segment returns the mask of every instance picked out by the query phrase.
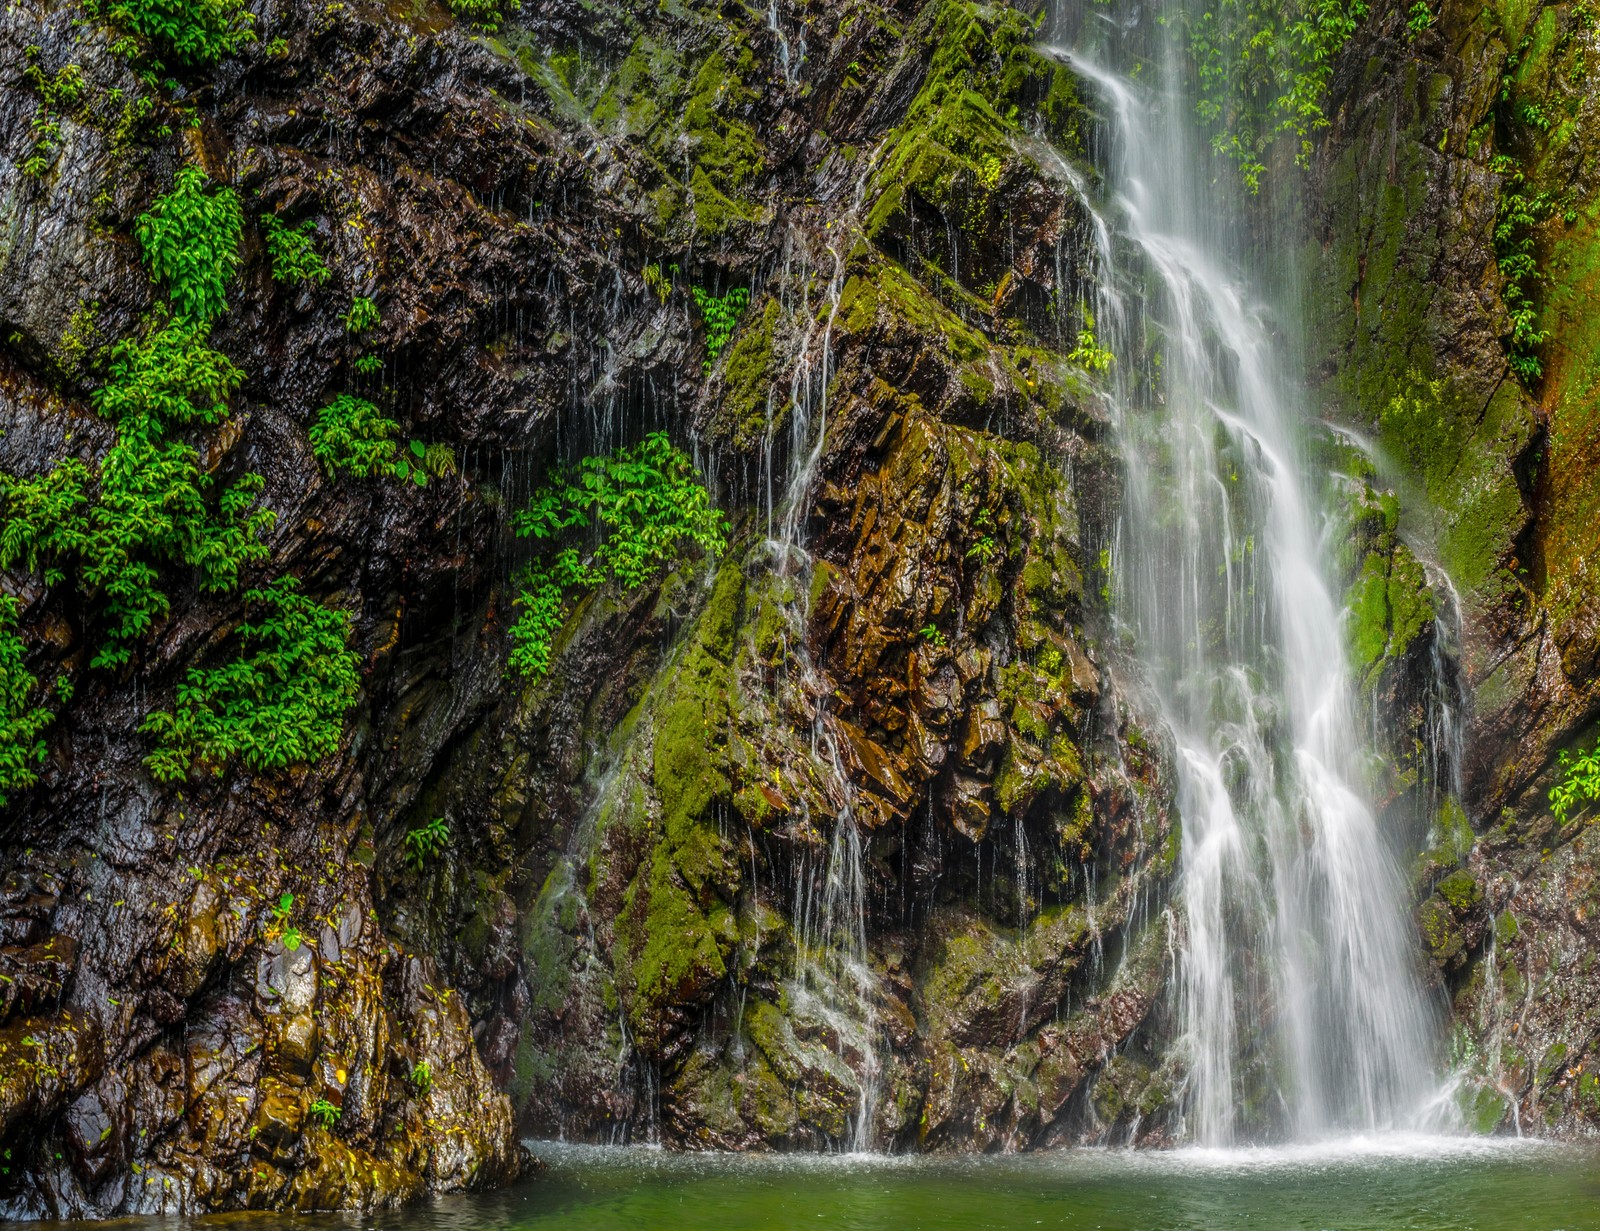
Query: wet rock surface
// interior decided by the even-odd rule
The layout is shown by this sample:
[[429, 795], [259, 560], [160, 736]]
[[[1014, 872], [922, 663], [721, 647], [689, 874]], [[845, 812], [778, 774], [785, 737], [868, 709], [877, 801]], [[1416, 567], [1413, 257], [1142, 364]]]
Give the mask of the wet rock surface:
[[[1417, 921], [1438, 988], [1455, 1006], [1451, 1061], [1467, 1076], [1461, 1096], [1469, 1123], [1480, 1129], [1592, 1132], [1600, 1110], [1583, 1081], [1600, 1048], [1586, 1004], [1596, 997], [1587, 904], [1588, 814], [1575, 811], [1565, 826], [1552, 817], [1548, 791], [1563, 777], [1557, 754], [1593, 745], [1597, 708], [1591, 564], [1596, 546], [1593, 363], [1600, 352], [1591, 314], [1596, 233], [1594, 23], [1586, 14], [1547, 4], [1520, 10], [1445, 3], [1428, 29], [1409, 31], [1398, 6], [1377, 6], [1342, 57], [1332, 85], [1329, 128], [1314, 179], [1308, 262], [1323, 274], [1308, 300], [1330, 407], [1377, 443], [1392, 547], [1380, 549], [1349, 575], [1358, 659], [1366, 652], [1375, 712], [1389, 727], [1394, 796], [1411, 795], [1400, 816], [1426, 847], [1416, 866]], [[1513, 313], [1524, 285], [1544, 336], [1532, 351], [1518, 342]], [[1506, 255], [1531, 252], [1538, 275], [1518, 284]], [[1532, 353], [1538, 370], [1517, 370], [1513, 358]], [[1426, 585], [1406, 581], [1420, 563]]]
[[[16, 5], [0, 23], [9, 141], [0, 160], [0, 466], [24, 476], [105, 453], [112, 431], [91, 409], [113, 342], [136, 333], [157, 300], [131, 233], [181, 163], [197, 163], [244, 201], [243, 264], [212, 342], [246, 374], [227, 424], [191, 434], [209, 472], [263, 474], [271, 556], [247, 582], [285, 575], [352, 617], [362, 690], [335, 757], [272, 775], [228, 766], [167, 787], [150, 781], [138, 725], [198, 662], [214, 662], [245, 608], [173, 576], [173, 605], [122, 669], [89, 669], [102, 615], [96, 598], [16, 572], [31, 668], [74, 675], [35, 788], [12, 798], [0, 825], [0, 1213], [21, 1217], [378, 1207], [516, 1175], [519, 1130], [733, 1148], [867, 1144], [963, 1149], [1160, 1135], [1168, 1102], [1156, 1052], [1175, 838], [1162, 741], [1108, 631], [1096, 566], [1118, 478], [1087, 375], [1066, 360], [1081, 218], [1058, 177], [1085, 124], [1068, 74], [1033, 51], [1034, 17], [960, 2], [764, 14], [693, 5], [656, 10], [536, 3], [484, 38], [438, 7], [271, 5], [257, 13], [257, 41], [207, 74], [141, 79], [108, 28], [69, 3]], [[728, 551], [634, 594], [604, 586], [573, 609], [548, 679], [521, 682], [504, 674], [519, 547], [506, 522], [553, 462], [609, 449], [658, 426], [695, 448], [736, 531]], [[328, 477], [305, 435], [317, 409], [347, 389], [380, 402], [408, 437], [452, 454], [427, 485]], [[274, 282], [259, 219], [308, 222], [332, 275], [324, 284]], [[33, 63], [46, 76], [76, 64], [87, 85], [32, 171]], [[726, 351], [709, 354], [693, 287], [752, 298]], [[437, 816], [448, 824], [448, 846], [420, 859], [403, 837]], [[354, 296], [374, 299], [382, 319], [358, 340], [343, 320]], [[844, 870], [857, 879], [847, 914], [821, 904]]]

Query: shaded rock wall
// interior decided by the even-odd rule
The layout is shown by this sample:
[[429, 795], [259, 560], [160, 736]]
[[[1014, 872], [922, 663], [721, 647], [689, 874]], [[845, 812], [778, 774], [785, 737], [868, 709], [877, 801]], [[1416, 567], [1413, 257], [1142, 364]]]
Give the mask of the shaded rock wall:
[[[1309, 192], [1308, 313], [1330, 411], [1374, 437], [1401, 544], [1433, 570], [1419, 652], [1382, 646], [1379, 694], [1441, 695], [1458, 710], [1459, 731], [1435, 728], [1434, 746], [1458, 759], [1461, 779], [1432, 792], [1430, 847], [1417, 866], [1418, 926], [1460, 1022], [1451, 1053], [1473, 1077], [1465, 1097], [1477, 1125], [1592, 1132], [1600, 1106], [1584, 1076], [1600, 1046], [1585, 1004], [1594, 1001], [1587, 885], [1588, 816], [1557, 826], [1547, 803], [1559, 751], [1593, 743], [1597, 709], [1595, 590], [1590, 571], [1600, 525], [1591, 512], [1596, 493], [1593, 274], [1596, 228], [1596, 21], [1584, 5], [1474, 6], [1443, 3], [1432, 26], [1414, 35], [1400, 6], [1377, 6], [1345, 52], [1333, 82], [1329, 129]], [[1538, 374], [1514, 370], [1519, 344], [1511, 311], [1525, 292], [1537, 307]], [[1356, 587], [1356, 641], [1372, 641], [1377, 581], [1366, 577]], [[1503, 258], [1526, 239], [1539, 277], [1514, 281]], [[1421, 736], [1430, 721], [1414, 706], [1410, 733]]]

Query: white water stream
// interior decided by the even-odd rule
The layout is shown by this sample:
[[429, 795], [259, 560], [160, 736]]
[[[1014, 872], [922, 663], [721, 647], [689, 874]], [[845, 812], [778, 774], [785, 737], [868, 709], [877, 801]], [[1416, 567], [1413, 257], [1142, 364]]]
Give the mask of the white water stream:
[[1196, 142], [1172, 35], [1159, 27], [1142, 47], [1099, 6], [1090, 8], [1073, 49], [1052, 48], [1083, 80], [1098, 115], [1096, 161], [1103, 183], [1085, 195], [1097, 264], [1088, 297], [1100, 343], [1117, 356], [1104, 381], [1127, 467], [1123, 512], [1110, 556], [1116, 615], [1130, 630], [1178, 745], [1181, 823], [1179, 1007], [1187, 1081], [1183, 1099], [1185, 1136], [1208, 1147], [1266, 1138], [1314, 1139], [1343, 1132], [1429, 1127], [1436, 1022], [1417, 977], [1404, 880], [1362, 789], [1363, 731], [1355, 719], [1339, 609], [1325, 576], [1320, 516], [1303, 469], [1303, 397], [1285, 370], [1286, 343], [1267, 325], [1259, 287], [1228, 225], [1230, 196], [1212, 183], [1232, 170]]

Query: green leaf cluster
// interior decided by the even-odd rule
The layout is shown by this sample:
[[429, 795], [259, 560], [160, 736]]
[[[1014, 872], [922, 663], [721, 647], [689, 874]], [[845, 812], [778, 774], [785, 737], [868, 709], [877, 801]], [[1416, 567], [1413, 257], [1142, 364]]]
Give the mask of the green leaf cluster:
[[38, 63], [41, 48], [35, 44], [24, 49], [28, 64], [23, 75], [41, 99], [40, 105], [30, 123], [34, 144], [22, 163], [23, 174], [41, 178], [49, 168], [60, 137], [60, 117], [83, 100], [85, 83], [82, 71], [76, 64], [63, 65], [53, 76], [47, 76]]
[[520, 0], [476, 0], [450, 0], [450, 7], [456, 15], [479, 29], [492, 33], [502, 24], [506, 12], [520, 11]]
[[381, 318], [379, 310], [373, 300], [364, 296], [357, 296], [352, 299], [351, 307], [342, 319], [349, 333], [360, 334], [376, 326]]
[[1110, 350], [1099, 345], [1096, 337], [1094, 316], [1086, 306], [1081, 306], [1083, 322], [1077, 336], [1077, 344], [1067, 356], [1069, 361], [1092, 373], [1102, 373], [1109, 369], [1114, 361], [1114, 355]]
[[237, 586], [241, 568], [269, 556], [260, 538], [275, 516], [255, 503], [265, 482], [250, 473], [212, 495], [214, 481], [202, 468], [198, 449], [168, 436], [174, 429], [222, 422], [243, 374], [209, 344], [211, 321], [225, 309], [224, 286], [237, 267], [240, 218], [237, 196], [225, 188], [209, 194], [198, 168], [183, 168], [170, 191], [139, 221], [138, 234], [153, 276], [168, 286], [171, 308], [157, 313], [142, 337], [124, 340], [113, 349], [107, 382], [92, 398], [98, 412], [115, 424], [116, 438], [95, 472], [79, 459], [65, 458], [51, 471], [29, 478], [0, 474], [0, 568], [23, 562], [53, 584], [64, 579], [67, 564], [77, 562], [81, 589], [104, 598], [107, 639], [91, 662], [99, 668], [127, 663], [134, 643], [171, 607], [162, 585], [162, 566], [176, 564], [195, 568], [204, 591], [226, 591]]
[[1307, 166], [1312, 149], [1311, 134], [1328, 124], [1322, 107], [1336, 56], [1369, 12], [1365, 0], [1210, 0], [1204, 9], [1188, 12], [1189, 45], [1199, 84], [1198, 113], [1212, 130], [1212, 150], [1233, 159], [1249, 192], [1258, 192], [1267, 148], [1282, 135], [1297, 137], [1296, 163]]
[[[651, 582], [687, 542], [714, 556], [727, 546], [727, 517], [714, 507], [689, 458], [659, 432], [645, 437], [638, 445], [582, 460], [575, 469], [557, 471], [513, 519], [516, 534], [536, 540], [546, 551], [522, 575], [518, 604], [523, 611], [512, 628], [511, 668], [524, 676], [539, 677], [548, 670], [552, 646], [565, 618], [567, 600], [575, 593], [614, 580], [632, 590]], [[571, 540], [580, 534], [598, 540], [586, 554]]]
[[295, 578], [285, 577], [243, 596], [263, 611], [261, 620], [239, 625], [240, 657], [215, 669], [192, 668], [177, 690], [175, 710], [152, 712], [139, 729], [156, 737], [157, 748], [145, 761], [153, 777], [165, 781], [183, 780], [196, 763], [220, 773], [227, 759], [238, 756], [252, 771], [273, 771], [312, 762], [337, 752], [345, 714], [357, 698], [359, 657], [350, 646], [350, 616], [300, 594]]
[[273, 215], [263, 215], [261, 219], [262, 235], [272, 263], [272, 277], [276, 281], [293, 285], [307, 282], [326, 283], [332, 273], [313, 243], [316, 226], [315, 219], [308, 219], [295, 228], [287, 227]]
[[50, 710], [30, 704], [38, 681], [26, 668], [24, 646], [17, 629], [17, 600], [9, 595], [0, 595], [0, 807], [8, 802], [6, 793], [27, 788], [36, 782], [38, 766], [47, 755], [42, 733], [54, 716]]
[[254, 15], [247, 10], [244, 0], [114, 0], [98, 0], [89, 11], [121, 25], [149, 43], [156, 53], [182, 68], [203, 70], [254, 40]]
[[1559, 758], [1561, 781], [1548, 793], [1553, 815], [1558, 824], [1565, 824], [1569, 812], [1575, 807], [1600, 800], [1600, 741], [1587, 751], [1580, 750], [1574, 755], [1566, 751], [1561, 752]]
[[400, 430], [397, 422], [388, 418], [370, 401], [348, 394], [341, 394], [320, 410], [308, 433], [313, 454], [331, 477], [344, 473], [360, 478], [396, 474], [400, 459], [398, 448], [393, 438]]
[[705, 325], [707, 357], [704, 367], [708, 372], [730, 339], [750, 299], [749, 288], [735, 287], [719, 298], [699, 286], [692, 286], [691, 293]]
[[136, 232], [153, 279], [164, 282], [176, 316], [210, 324], [227, 309], [225, 289], [240, 265], [239, 249], [243, 216], [237, 195], [227, 187], [208, 193], [206, 175], [198, 166], [180, 167], [172, 190], [159, 199], [136, 222]]
[[449, 828], [444, 818], [434, 818], [425, 824], [409, 829], [403, 839], [406, 863], [415, 871], [419, 871], [441, 853], [449, 842]]

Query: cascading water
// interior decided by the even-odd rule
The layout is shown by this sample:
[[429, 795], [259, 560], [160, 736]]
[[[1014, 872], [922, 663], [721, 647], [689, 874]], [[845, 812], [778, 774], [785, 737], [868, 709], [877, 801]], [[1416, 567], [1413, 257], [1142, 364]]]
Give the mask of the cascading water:
[[1264, 1136], [1308, 1136], [1416, 1125], [1432, 1089], [1433, 1013], [1416, 977], [1403, 878], [1361, 792], [1363, 745], [1354, 716], [1339, 613], [1321, 568], [1317, 514], [1302, 472], [1300, 403], [1278, 359], [1285, 347], [1264, 321], [1209, 164], [1190, 137], [1192, 106], [1169, 25], [1112, 21], [1110, 9], [1058, 14], [1067, 59], [1097, 103], [1099, 193], [1083, 192], [1099, 254], [1094, 283], [1083, 292], [1100, 344], [1117, 357], [1103, 378], [1127, 465], [1123, 513], [1109, 555], [1118, 617], [1130, 629], [1177, 742], [1183, 831], [1178, 996], [1187, 1081], [1183, 1101], [1185, 1135], [1211, 1146]]

